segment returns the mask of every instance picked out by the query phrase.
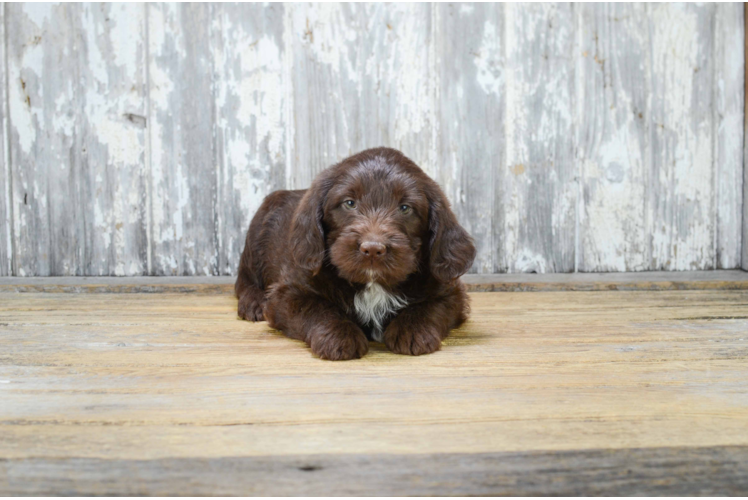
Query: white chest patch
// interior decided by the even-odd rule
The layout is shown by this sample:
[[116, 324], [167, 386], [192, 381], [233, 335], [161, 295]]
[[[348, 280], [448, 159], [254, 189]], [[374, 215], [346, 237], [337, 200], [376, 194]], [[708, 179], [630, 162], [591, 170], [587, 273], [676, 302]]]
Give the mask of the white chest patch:
[[375, 282], [369, 282], [362, 291], [358, 292], [354, 299], [354, 305], [357, 315], [363, 324], [368, 324], [372, 329], [372, 338], [377, 341], [381, 342], [383, 337], [383, 332], [382, 323], [387, 316], [403, 308], [407, 305], [407, 301], [401, 297], [390, 293], [379, 284]]

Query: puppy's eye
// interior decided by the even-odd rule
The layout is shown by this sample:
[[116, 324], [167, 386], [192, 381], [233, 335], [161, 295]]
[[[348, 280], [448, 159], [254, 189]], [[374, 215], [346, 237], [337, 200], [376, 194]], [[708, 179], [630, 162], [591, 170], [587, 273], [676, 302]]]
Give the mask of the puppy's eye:
[[400, 209], [401, 213], [406, 214], [410, 213], [412, 209], [409, 205], [406, 205], [404, 204], [400, 206]]
[[343, 205], [345, 208], [352, 209], [356, 208], [356, 203], [354, 200], [350, 199], [343, 201]]

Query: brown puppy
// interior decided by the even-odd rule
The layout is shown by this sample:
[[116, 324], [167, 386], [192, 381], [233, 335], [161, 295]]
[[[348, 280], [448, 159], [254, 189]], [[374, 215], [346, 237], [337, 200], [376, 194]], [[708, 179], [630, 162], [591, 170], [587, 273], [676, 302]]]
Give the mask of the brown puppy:
[[443, 192], [419, 167], [398, 151], [386, 147], [363, 151], [321, 172], [308, 190], [274, 192], [266, 198], [250, 224], [235, 286], [239, 316], [250, 321], [266, 319], [272, 327], [281, 330], [289, 337], [305, 341], [319, 357], [332, 360], [359, 358], [367, 352], [369, 339], [383, 342], [393, 353], [419, 355], [437, 351], [450, 330], [464, 322], [469, 312], [468, 298], [459, 277], [471, 267], [475, 254], [472, 239], [457, 221]]

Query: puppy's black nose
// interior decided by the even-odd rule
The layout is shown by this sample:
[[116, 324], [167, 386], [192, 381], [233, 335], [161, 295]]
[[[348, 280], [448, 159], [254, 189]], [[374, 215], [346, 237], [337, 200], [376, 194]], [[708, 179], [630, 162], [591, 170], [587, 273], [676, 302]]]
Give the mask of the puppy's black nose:
[[374, 258], [380, 258], [385, 255], [387, 250], [385, 245], [379, 242], [370, 241], [366, 241], [360, 244], [360, 252], [365, 255]]

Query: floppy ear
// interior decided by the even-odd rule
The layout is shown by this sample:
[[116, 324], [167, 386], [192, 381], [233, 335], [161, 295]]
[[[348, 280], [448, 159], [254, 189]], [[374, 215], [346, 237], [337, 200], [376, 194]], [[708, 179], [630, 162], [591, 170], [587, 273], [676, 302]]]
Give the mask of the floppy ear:
[[290, 249], [295, 262], [300, 266], [317, 274], [321, 268], [325, 253], [325, 237], [323, 225], [323, 206], [328, 192], [332, 184], [327, 177], [320, 177], [312, 183], [310, 188], [306, 191], [294, 213], [290, 231]]
[[442, 282], [449, 282], [466, 273], [472, 265], [476, 252], [472, 237], [461, 227], [451, 209], [447, 198], [436, 185], [436, 190], [430, 199], [429, 206], [430, 249], [429, 264], [431, 273]]

